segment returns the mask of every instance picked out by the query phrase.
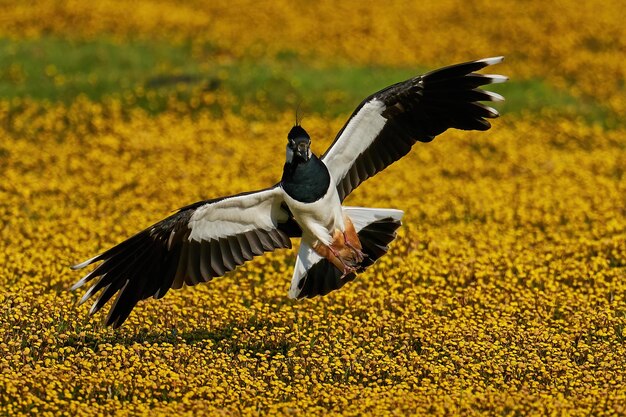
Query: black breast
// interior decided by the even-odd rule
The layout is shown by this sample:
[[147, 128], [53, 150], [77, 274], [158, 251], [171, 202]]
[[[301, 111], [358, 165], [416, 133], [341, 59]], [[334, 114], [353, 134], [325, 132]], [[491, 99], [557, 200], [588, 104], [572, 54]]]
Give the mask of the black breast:
[[285, 164], [281, 183], [283, 188], [288, 195], [298, 201], [306, 203], [311, 203], [320, 199], [325, 195], [330, 185], [330, 175], [326, 167], [321, 160], [314, 155], [307, 161], [301, 161]]

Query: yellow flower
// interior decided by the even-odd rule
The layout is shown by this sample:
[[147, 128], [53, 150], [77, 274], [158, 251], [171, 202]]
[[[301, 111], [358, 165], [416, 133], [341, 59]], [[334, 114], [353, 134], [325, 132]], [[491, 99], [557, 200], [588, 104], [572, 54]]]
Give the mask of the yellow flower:
[[[269, 186], [280, 178], [285, 135], [293, 122], [293, 111], [270, 115], [264, 107], [253, 107], [224, 92], [201, 89], [162, 91], [145, 85], [96, 102], [83, 94], [67, 103], [45, 103], [32, 98], [0, 99], [0, 384], [0, 414], [85, 415], [442, 415], [623, 414], [626, 355], [626, 162], [623, 123], [609, 128], [547, 110], [505, 115], [486, 133], [449, 131], [429, 144], [421, 144], [407, 157], [367, 183], [351, 196], [348, 205], [396, 207], [406, 211], [403, 225], [388, 254], [358, 279], [324, 298], [294, 302], [286, 298], [295, 251], [275, 252], [206, 285], [170, 292], [164, 299], [141, 302], [121, 330], [102, 328], [101, 316], [87, 317], [88, 306], [75, 307], [80, 294], [65, 291], [78, 277], [66, 266], [98, 253], [189, 202]], [[18, 3], [2, 8], [0, 31], [6, 38], [23, 39], [52, 35], [75, 41], [108, 37], [121, 44], [154, 37], [188, 45], [197, 60], [205, 59], [208, 48], [219, 66], [245, 59], [271, 58], [290, 51], [309, 58], [310, 66], [431, 66], [500, 53], [509, 55], [503, 71], [516, 80], [541, 78], [549, 85], [611, 114], [626, 114], [623, 13], [620, 2], [458, 2], [319, 2], [296, 6], [291, 2], [120, 2], [111, 0], [88, 2], [42, 0], [36, 8]], [[346, 102], [346, 114], [333, 120], [311, 113], [303, 121], [319, 154], [329, 145], [353, 105]], [[77, 80], [60, 66], [47, 65], [38, 72], [68, 89]], [[0, 80], [19, 81], [29, 68], [0, 64]], [[322, 98], [331, 104], [344, 101], [346, 92], [334, 91]], [[7, 57], [19, 53], [8, 39], [0, 45]], [[215, 77], [224, 83], [232, 75], [217, 68]], [[218, 118], [204, 106], [224, 109]], [[139, 109], [142, 99], [155, 114]], [[87, 82], [97, 84], [96, 75], [88, 74]]]

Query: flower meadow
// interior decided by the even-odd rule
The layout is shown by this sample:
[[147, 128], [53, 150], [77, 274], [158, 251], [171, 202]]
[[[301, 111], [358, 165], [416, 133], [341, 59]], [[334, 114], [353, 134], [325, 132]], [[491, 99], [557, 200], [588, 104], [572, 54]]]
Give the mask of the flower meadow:
[[[499, 415], [626, 415], [626, 124], [624, 5], [619, 2], [433, 2], [337, 3], [148, 1], [0, 3], [0, 388], [0, 414], [13, 415], [320, 415]], [[442, 65], [500, 54], [507, 60], [489, 71], [510, 76], [510, 82], [496, 89], [510, 100], [497, 107], [503, 115], [488, 132], [448, 131], [428, 144], [416, 144], [412, 153], [360, 187], [345, 204], [403, 209], [406, 215], [387, 256], [343, 288], [322, 298], [298, 301], [286, 298], [297, 246], [261, 257], [208, 284], [169, 292], [163, 299], [141, 301], [121, 329], [104, 328], [102, 314], [89, 317], [89, 305], [76, 306], [83, 292], [67, 290], [81, 275], [68, 267], [101, 252], [190, 202], [266, 187], [280, 180], [286, 139], [298, 100], [305, 110], [303, 125], [312, 136], [314, 153], [323, 153], [361, 98], [399, 78], [374, 86], [367, 81], [397, 73], [414, 74]], [[291, 78], [295, 72], [310, 74], [310, 78]]]

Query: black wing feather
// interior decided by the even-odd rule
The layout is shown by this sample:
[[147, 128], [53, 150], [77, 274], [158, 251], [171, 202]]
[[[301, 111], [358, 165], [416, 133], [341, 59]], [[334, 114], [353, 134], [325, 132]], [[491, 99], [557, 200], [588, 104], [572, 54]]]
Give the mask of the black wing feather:
[[97, 256], [72, 268], [79, 269], [96, 262], [103, 262], [73, 286], [73, 290], [95, 279], [95, 284], [82, 296], [81, 303], [100, 292], [89, 313], [95, 315], [116, 293], [117, 296], [104, 323], [118, 327], [124, 322], [138, 302], [149, 297], [161, 298], [172, 288], [180, 288], [183, 284], [192, 285], [209, 281], [215, 277], [221, 276], [254, 257], [275, 249], [291, 247], [290, 236], [297, 236], [302, 233], [289, 212], [285, 211], [287, 220], [283, 223], [278, 223], [277, 229], [271, 230], [252, 229], [246, 232], [204, 241], [190, 240], [190, 219], [195, 210], [202, 206], [224, 200], [222, 198], [192, 204]]
[[346, 124], [340, 131], [329, 149], [322, 158], [323, 160], [336, 145], [345, 140], [368, 140], [372, 138], [347, 138], [342, 136], [351, 120], [370, 102], [377, 100], [384, 104], [382, 115], [386, 120], [383, 128], [360, 155], [355, 155], [352, 164], [341, 178], [336, 178], [339, 196], [342, 201], [360, 184], [407, 154], [416, 142], [430, 142], [438, 135], [450, 128], [485, 131], [491, 127], [490, 123], [485, 119], [498, 117], [498, 111], [483, 105], [479, 101], [500, 101], [504, 99], [498, 94], [481, 90], [476, 88], [487, 84], [504, 81], [507, 77], [473, 73], [487, 66], [501, 62], [502, 58], [490, 58], [446, 67], [428, 73], [390, 86], [366, 98], [356, 109]]

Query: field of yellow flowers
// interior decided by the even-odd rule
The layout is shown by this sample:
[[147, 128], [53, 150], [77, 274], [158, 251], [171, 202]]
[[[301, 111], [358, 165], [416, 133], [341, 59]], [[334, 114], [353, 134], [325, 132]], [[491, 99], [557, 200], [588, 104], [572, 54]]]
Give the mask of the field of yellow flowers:
[[[626, 415], [626, 140], [625, 5], [621, 2], [489, 2], [319, 2], [185, 1], [42, 1], [35, 3], [0, 3], [0, 415], [297, 415], [502, 415]], [[276, 251], [208, 284], [170, 292], [164, 299], [141, 302], [121, 329], [103, 328], [101, 315], [88, 317], [88, 306], [75, 306], [81, 294], [66, 291], [81, 276], [67, 267], [96, 254], [190, 202], [270, 186], [280, 178], [286, 137], [299, 102], [305, 110], [303, 125], [312, 136], [314, 152], [322, 154], [360, 99], [391, 82], [440, 65], [500, 54], [507, 60], [491, 71], [508, 75], [512, 81], [497, 90], [510, 100], [499, 107], [502, 116], [487, 133], [451, 131], [424, 145], [355, 192], [346, 204], [404, 209], [404, 223], [388, 255], [343, 289], [325, 297], [296, 302], [286, 297], [296, 251]]]

